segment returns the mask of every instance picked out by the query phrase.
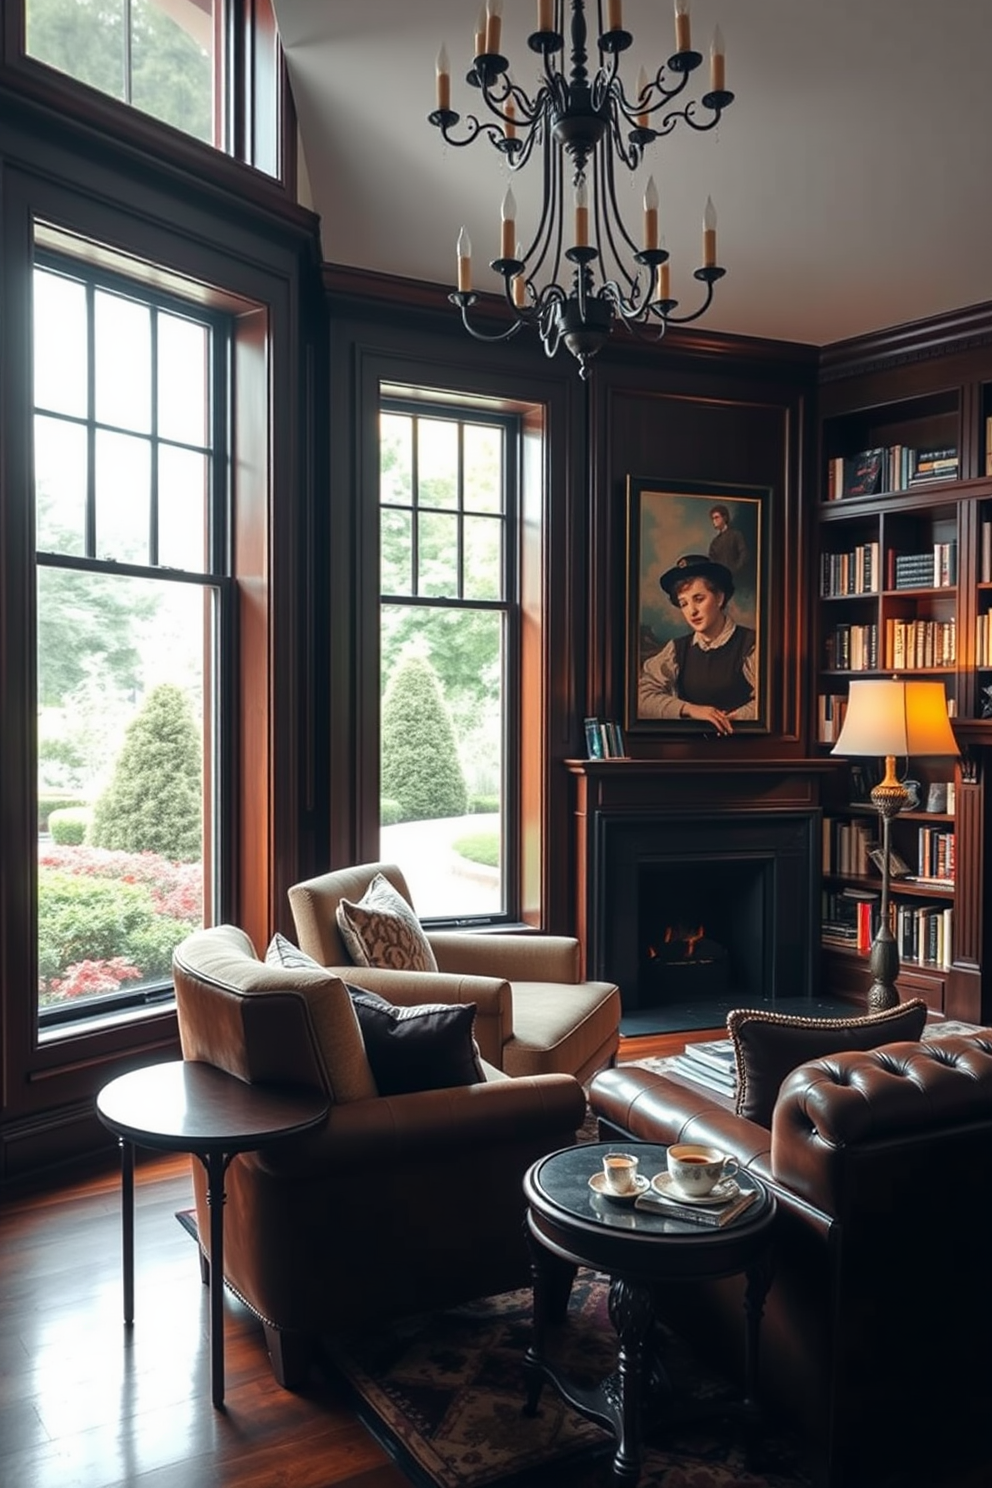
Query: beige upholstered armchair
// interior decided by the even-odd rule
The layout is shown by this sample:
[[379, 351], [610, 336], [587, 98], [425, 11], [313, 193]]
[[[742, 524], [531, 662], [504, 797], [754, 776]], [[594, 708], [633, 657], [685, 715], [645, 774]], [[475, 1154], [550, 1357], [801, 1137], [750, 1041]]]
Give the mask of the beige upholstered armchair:
[[[275, 1377], [288, 1387], [303, 1383], [319, 1336], [526, 1285], [530, 1274], [524, 1227], [523, 1173], [537, 1157], [572, 1144], [587, 1109], [581, 1085], [565, 1074], [512, 1079], [479, 1061], [471, 1044], [471, 1016], [464, 1020], [471, 1071], [460, 1083], [383, 1094], [381, 1066], [372, 1067], [372, 1048], [345, 984], [330, 972], [266, 964], [242, 930], [226, 925], [192, 933], [175, 951], [173, 966], [183, 1058], [211, 1064], [248, 1083], [295, 1083], [321, 1089], [331, 1105], [324, 1127], [254, 1153], [234, 1156], [226, 1172], [224, 1278], [264, 1324]], [[200, 1241], [209, 1262], [210, 1229], [203, 1164], [192, 1162]], [[415, 1047], [407, 1057], [416, 1075], [420, 1058]]]
[[335, 915], [342, 900], [357, 904], [380, 873], [410, 905], [412, 901], [402, 870], [394, 864], [371, 863], [327, 873], [291, 887], [289, 898], [301, 950], [351, 983], [376, 992], [398, 1006], [435, 1001], [476, 1003], [476, 1035], [483, 1057], [511, 1076], [564, 1071], [583, 1081], [614, 1060], [619, 1045], [620, 995], [616, 985], [579, 980], [579, 942], [570, 936], [425, 931], [438, 971], [413, 971], [355, 964], [344, 943]]

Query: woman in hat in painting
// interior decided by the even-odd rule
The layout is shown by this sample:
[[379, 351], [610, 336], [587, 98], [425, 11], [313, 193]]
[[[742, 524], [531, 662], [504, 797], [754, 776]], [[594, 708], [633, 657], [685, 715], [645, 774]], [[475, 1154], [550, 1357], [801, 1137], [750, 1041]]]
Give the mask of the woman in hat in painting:
[[668, 643], [642, 665], [638, 691], [638, 717], [661, 719], [692, 719], [713, 725], [719, 734], [732, 734], [734, 720], [756, 719], [755, 630], [732, 621], [725, 609], [734, 592], [733, 576], [727, 567], [700, 554], [688, 554], [660, 576], [659, 583], [688, 624], [690, 632]]

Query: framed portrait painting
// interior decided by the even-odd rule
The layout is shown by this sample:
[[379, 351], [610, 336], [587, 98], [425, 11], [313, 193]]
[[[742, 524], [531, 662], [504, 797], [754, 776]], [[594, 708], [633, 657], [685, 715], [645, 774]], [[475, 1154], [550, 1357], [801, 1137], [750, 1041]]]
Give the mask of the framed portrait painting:
[[629, 732], [734, 734], [769, 731], [768, 564], [771, 488], [629, 477], [627, 487], [627, 586], [625, 723]]

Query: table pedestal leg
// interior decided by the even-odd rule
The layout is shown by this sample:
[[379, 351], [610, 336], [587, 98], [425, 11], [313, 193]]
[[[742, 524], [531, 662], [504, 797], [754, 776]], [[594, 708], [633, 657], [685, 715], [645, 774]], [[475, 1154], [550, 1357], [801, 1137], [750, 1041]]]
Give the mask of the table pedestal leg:
[[608, 1399], [615, 1395], [611, 1402], [615, 1413], [618, 1448], [614, 1457], [612, 1473], [616, 1488], [634, 1488], [640, 1473], [642, 1421], [647, 1379], [647, 1339], [653, 1334], [654, 1310], [651, 1288], [619, 1278], [611, 1280], [609, 1295], [609, 1314], [619, 1340], [617, 1374], [604, 1382], [603, 1389]]
[[744, 1298], [745, 1320], [745, 1418], [747, 1463], [750, 1468], [757, 1465], [758, 1446], [760, 1439], [758, 1397], [758, 1346], [765, 1301], [773, 1279], [774, 1263], [770, 1248], [745, 1273], [746, 1280]]
[[134, 1145], [128, 1140], [120, 1137], [122, 1196], [122, 1262], [124, 1321], [126, 1325], [132, 1325], [134, 1318]]
[[221, 1153], [211, 1152], [200, 1156], [208, 1176], [207, 1196], [210, 1215], [210, 1249], [209, 1282], [211, 1391], [213, 1406], [220, 1408], [223, 1403], [225, 1390], [224, 1369], [223, 1295], [224, 1287], [223, 1256], [223, 1213], [226, 1196], [224, 1189], [224, 1178], [230, 1158]]

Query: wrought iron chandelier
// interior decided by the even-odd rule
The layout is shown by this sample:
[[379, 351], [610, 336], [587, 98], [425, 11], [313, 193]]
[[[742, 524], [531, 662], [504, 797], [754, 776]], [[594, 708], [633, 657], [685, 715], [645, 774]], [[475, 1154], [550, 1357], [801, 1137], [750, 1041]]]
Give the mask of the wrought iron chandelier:
[[[506, 330], [488, 334], [471, 325], [468, 313], [477, 298], [471, 287], [471, 246], [464, 226], [458, 237], [458, 290], [448, 298], [460, 308], [465, 328], [479, 340], [505, 340], [526, 324], [537, 328], [549, 357], [563, 342], [577, 359], [582, 379], [617, 319], [628, 326], [652, 325], [660, 338], [668, 325], [693, 322], [708, 310], [716, 283], [727, 272], [716, 263], [716, 215], [708, 197], [703, 220], [703, 262], [693, 275], [706, 288], [703, 303], [690, 314], [674, 314], [680, 303], [670, 295], [669, 251], [659, 245], [659, 201], [653, 175], [644, 190], [642, 241], [638, 245], [624, 224], [615, 193], [617, 167], [635, 171], [650, 143], [670, 135], [681, 121], [695, 131], [711, 131], [735, 96], [725, 88], [725, 53], [718, 27], [710, 53], [710, 86], [699, 102], [705, 114], [698, 116], [694, 99], [674, 108], [704, 57], [691, 46], [688, 0], [675, 0], [675, 51], [650, 81], [640, 69], [636, 97], [628, 101], [619, 73], [619, 60], [634, 38], [622, 25], [622, 0], [605, 0], [597, 0], [599, 66], [589, 77], [585, 0], [570, 0], [570, 73], [563, 71], [565, 0], [537, 0], [538, 29], [527, 38], [530, 49], [542, 57], [540, 82], [533, 100], [511, 79], [508, 60], [501, 52], [502, 0], [488, 0], [476, 27], [474, 60], [466, 77], [493, 117], [484, 121], [469, 113], [464, 139], [451, 134], [461, 116], [450, 107], [450, 67], [444, 46], [436, 62], [436, 108], [428, 115], [447, 143], [462, 148], [484, 135], [501, 152], [511, 172], [522, 169], [538, 152], [543, 162], [544, 188], [539, 223], [526, 251], [516, 237], [516, 205], [511, 188], [503, 196], [500, 256], [490, 265], [503, 279], [506, 300], [515, 318]], [[574, 216], [567, 222], [566, 179], [570, 168]]]

